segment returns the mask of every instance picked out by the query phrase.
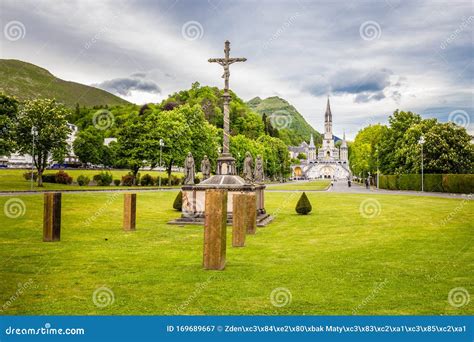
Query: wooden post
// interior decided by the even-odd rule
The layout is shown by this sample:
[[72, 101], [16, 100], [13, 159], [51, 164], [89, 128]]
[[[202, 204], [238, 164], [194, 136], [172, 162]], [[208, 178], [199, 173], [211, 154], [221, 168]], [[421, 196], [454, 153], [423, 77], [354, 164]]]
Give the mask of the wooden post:
[[44, 204], [43, 227], [43, 242], [49, 242], [60, 241], [61, 215], [61, 193], [57, 192], [53, 193], [44, 193]]
[[246, 196], [247, 203], [246, 208], [246, 214], [247, 218], [246, 223], [246, 230], [247, 234], [255, 234], [256, 232], [256, 197], [255, 193], [247, 193]]
[[227, 191], [223, 190], [206, 190], [205, 199], [205, 215], [204, 238], [203, 261], [203, 266], [205, 269], [216, 270], [221, 270], [225, 268], [226, 246], [227, 211]]
[[233, 203], [232, 226], [232, 247], [245, 247], [245, 238], [248, 218], [247, 213], [247, 196], [244, 194], [233, 194]]
[[123, 229], [126, 231], [132, 231], [136, 229], [136, 194], [124, 194], [124, 206], [123, 225]]

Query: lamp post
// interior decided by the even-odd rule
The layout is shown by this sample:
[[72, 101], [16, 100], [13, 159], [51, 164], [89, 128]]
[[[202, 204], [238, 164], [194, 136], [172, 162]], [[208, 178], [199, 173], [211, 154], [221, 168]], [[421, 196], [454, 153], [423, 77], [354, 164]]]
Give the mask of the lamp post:
[[238, 158], [237, 160], [236, 167], [237, 175], [241, 175], [239, 173], [239, 168], [241, 155], [239, 151], [237, 154]]
[[424, 181], [423, 158], [423, 145], [425, 142], [424, 136], [422, 135], [419, 140], [418, 142], [421, 146], [421, 190], [423, 193], [424, 189]]
[[[161, 139], [159, 140], [160, 152], [160, 158], [159, 165], [160, 169], [162, 168], [162, 149], [165, 144], [164, 143], [163, 139]], [[161, 170], [160, 170], [159, 177], [159, 187], [161, 187]]]
[[35, 141], [36, 136], [37, 138], [38, 132], [36, 126], [32, 126], [31, 130], [32, 138], [32, 150], [31, 161], [32, 165], [31, 170], [31, 190], [33, 190], [34, 177], [33, 177], [35, 162], [34, 164], [34, 159]]
[[376, 178], [377, 185], [377, 189], [379, 189], [379, 159], [378, 148], [376, 148], [377, 160], [377, 180]]

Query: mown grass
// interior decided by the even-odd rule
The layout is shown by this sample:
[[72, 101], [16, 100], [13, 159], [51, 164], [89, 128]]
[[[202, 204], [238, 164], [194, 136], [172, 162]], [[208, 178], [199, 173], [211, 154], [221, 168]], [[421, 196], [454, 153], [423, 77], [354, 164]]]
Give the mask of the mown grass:
[[[91, 180], [94, 175], [99, 174], [102, 170], [90, 170], [68, 169], [64, 171], [73, 177], [73, 184], [68, 185], [51, 183], [43, 183], [43, 187], [38, 187], [35, 182], [33, 190], [43, 191], [54, 190], [89, 190], [93, 189], [97, 190], [112, 189], [124, 189], [125, 187], [121, 186], [120, 187], [113, 185], [113, 184], [107, 187], [102, 187], [93, 185], [85, 186], [79, 186], [76, 182], [78, 176], [83, 175], [88, 176]], [[0, 169], [0, 191], [25, 191], [31, 189], [31, 182], [24, 179], [23, 174], [30, 171], [29, 169]], [[114, 179], [120, 179], [129, 173], [129, 170], [108, 170], [107, 172], [111, 173]], [[167, 177], [167, 173], [156, 171], [140, 171], [141, 175], [149, 174], [156, 178], [160, 173], [162, 177]], [[47, 170], [43, 173], [53, 174], [58, 172], [58, 169], [53, 169]], [[166, 186], [163, 182], [161, 186]], [[126, 187], [130, 188], [134, 187]]]
[[267, 189], [272, 190], [300, 190], [315, 191], [326, 190], [330, 185], [330, 180], [316, 180], [312, 181], [299, 181], [287, 183], [267, 185]]
[[[389, 195], [370, 195], [370, 202], [379, 214], [371, 218], [361, 215], [360, 206], [367, 197], [361, 194], [307, 193], [314, 209], [310, 216], [295, 215], [294, 208], [300, 193], [266, 193], [267, 210], [275, 216], [275, 221], [248, 238], [244, 248], [231, 248], [231, 229], [228, 230], [227, 264], [224, 272], [202, 270], [203, 228], [199, 226], [172, 226], [165, 223], [179, 215], [171, 207], [176, 191], [138, 193], [137, 231], [128, 233], [121, 230], [123, 196], [101, 193], [63, 194], [61, 243], [42, 243], [42, 195], [0, 196], [0, 206], [6, 210], [7, 200], [15, 198], [24, 202], [25, 214], [13, 219], [2, 212], [0, 218], [0, 314], [80, 314], [89, 315], [214, 314], [349, 315], [353, 314], [398, 315], [404, 314], [465, 315], [474, 313], [473, 302], [457, 309], [448, 303], [448, 293], [453, 288], [462, 287], [474, 294], [473, 253], [474, 204], [470, 201], [442, 198]], [[104, 307], [94, 305], [93, 294], [101, 286], [113, 291], [114, 303]], [[273, 306], [269, 296], [275, 288], [286, 288], [292, 296], [291, 302], [281, 307]]]

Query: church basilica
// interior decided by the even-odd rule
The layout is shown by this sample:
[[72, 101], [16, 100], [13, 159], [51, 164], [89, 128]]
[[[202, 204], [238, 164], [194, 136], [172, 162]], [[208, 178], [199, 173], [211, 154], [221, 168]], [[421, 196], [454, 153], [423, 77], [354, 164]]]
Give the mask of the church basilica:
[[321, 148], [317, 148], [314, 143], [314, 139], [312, 135], [309, 144], [304, 142], [299, 146], [293, 146], [289, 147], [290, 158], [297, 158], [299, 154], [306, 154], [306, 160], [302, 160], [297, 164], [292, 165], [292, 179], [316, 179], [321, 178], [342, 179], [346, 179], [352, 175], [349, 167], [348, 154], [348, 149], [344, 133], [341, 148], [335, 147], [335, 138], [332, 129], [332, 114], [328, 97], [325, 115], [325, 129]]

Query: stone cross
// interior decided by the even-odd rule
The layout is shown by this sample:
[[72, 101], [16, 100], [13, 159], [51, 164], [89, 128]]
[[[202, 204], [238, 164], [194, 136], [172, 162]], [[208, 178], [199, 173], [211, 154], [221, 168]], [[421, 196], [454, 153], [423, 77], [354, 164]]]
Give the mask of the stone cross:
[[244, 58], [230, 58], [230, 42], [225, 40], [225, 46], [224, 50], [225, 56], [224, 58], [212, 58], [207, 61], [213, 63], [217, 63], [221, 65], [224, 69], [224, 73], [222, 76], [225, 82], [224, 85], [224, 96], [223, 94], [224, 102], [224, 128], [223, 151], [222, 150], [223, 155], [229, 155], [229, 104], [230, 100], [229, 87], [229, 79], [230, 75], [229, 66], [236, 62], [244, 62], [248, 59]]

